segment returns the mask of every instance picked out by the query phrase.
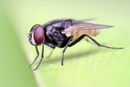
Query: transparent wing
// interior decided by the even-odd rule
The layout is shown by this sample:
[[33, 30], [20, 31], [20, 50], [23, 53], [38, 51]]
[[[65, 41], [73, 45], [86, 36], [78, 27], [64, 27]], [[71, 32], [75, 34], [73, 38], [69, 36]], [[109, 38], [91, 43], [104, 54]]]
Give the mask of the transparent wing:
[[77, 21], [78, 23], [80, 21], [81, 22], [85, 21], [83, 22], [92, 21], [96, 20], [96, 18], [85, 18], [87, 19], [82, 19]]
[[101, 24], [95, 24], [82, 21], [78, 21], [76, 22], [70, 27], [74, 29], [74, 28], [83, 29], [81, 30], [92, 29], [105, 29], [110, 28], [115, 26]]
[[95, 36], [99, 33], [101, 29], [105, 29], [113, 27], [113, 26], [110, 25], [98, 24], [89, 23], [84, 21], [75, 21], [72, 26], [69, 27], [62, 32], [62, 33], [66, 35], [67, 37], [72, 36], [76, 38], [82, 35], [86, 35], [84, 34], [91, 36]]

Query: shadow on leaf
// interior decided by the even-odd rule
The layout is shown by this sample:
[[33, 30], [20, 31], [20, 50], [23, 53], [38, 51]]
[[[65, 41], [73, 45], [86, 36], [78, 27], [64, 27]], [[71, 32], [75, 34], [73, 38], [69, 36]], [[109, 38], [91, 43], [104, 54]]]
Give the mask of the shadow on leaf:
[[[105, 52], [107, 50], [105, 49], [101, 49], [95, 48], [97, 49], [92, 49], [88, 50], [84, 51], [86, 50], [78, 52], [70, 54], [70, 55], [65, 54], [65, 61], [77, 58], [85, 58], [91, 55], [94, 55], [101, 52]], [[58, 57], [55, 57], [51, 59], [52, 58], [45, 60], [47, 61], [43, 61], [43, 64], [48, 63], [46, 64], [54, 63], [61, 62], [61, 56], [56, 56]], [[61, 55], [62, 55], [62, 54], [61, 53]], [[84, 56], [86, 57], [83, 57]]]

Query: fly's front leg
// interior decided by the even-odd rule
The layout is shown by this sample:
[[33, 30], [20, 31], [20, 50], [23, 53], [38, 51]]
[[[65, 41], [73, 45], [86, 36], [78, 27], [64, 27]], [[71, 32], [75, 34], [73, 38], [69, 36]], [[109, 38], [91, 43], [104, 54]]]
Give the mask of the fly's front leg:
[[35, 47], [37, 55], [36, 57], [30, 65], [30, 67], [33, 65], [38, 58], [39, 54], [38, 47], [36, 45]]
[[67, 43], [65, 47], [62, 52], [62, 57], [61, 64], [63, 67], [64, 61], [64, 54], [68, 46], [72, 40], [72, 36]]
[[34, 69], [35, 70], [37, 70], [41, 63], [43, 59], [44, 55], [44, 44], [43, 42], [42, 49], [41, 58], [38, 64]]

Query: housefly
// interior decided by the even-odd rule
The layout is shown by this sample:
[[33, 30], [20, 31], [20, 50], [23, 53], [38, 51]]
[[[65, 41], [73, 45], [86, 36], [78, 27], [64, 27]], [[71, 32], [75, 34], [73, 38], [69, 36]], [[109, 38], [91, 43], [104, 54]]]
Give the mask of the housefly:
[[29, 42], [33, 45], [35, 46], [36, 51], [37, 55], [35, 59], [34, 60], [31, 65], [35, 64], [34, 63], [37, 59], [39, 55], [38, 47], [36, 46], [41, 45], [42, 45], [41, 59], [40, 60], [38, 64], [34, 69], [35, 71], [38, 68], [41, 63], [43, 59], [44, 53], [44, 45], [46, 45], [54, 49], [55, 49], [55, 47], [63, 48], [61, 61], [61, 65], [63, 65], [64, 58], [64, 54], [67, 48], [72, 46], [79, 42], [81, 40], [85, 37], [95, 43], [97, 46], [102, 47], [113, 49], [124, 49], [121, 47], [114, 47], [103, 45], [98, 42], [93, 38], [91, 37], [97, 36], [101, 29], [110, 28], [114, 26], [99, 24], [90, 23], [86, 20], [82, 20], [66, 19], [56, 19], [58, 20], [53, 20], [49, 22], [42, 25], [38, 24], [35, 24], [31, 29], [29, 35]]

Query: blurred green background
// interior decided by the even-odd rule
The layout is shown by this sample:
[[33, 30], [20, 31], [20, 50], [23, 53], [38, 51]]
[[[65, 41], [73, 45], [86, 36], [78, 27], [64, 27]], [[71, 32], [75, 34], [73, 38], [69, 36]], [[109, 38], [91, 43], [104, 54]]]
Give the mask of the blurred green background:
[[[87, 18], [96, 18], [97, 20], [91, 22], [112, 25], [116, 27], [109, 29], [103, 30], [95, 39], [101, 43], [112, 46], [120, 47], [121, 46], [126, 49], [120, 50], [113, 50], [104, 48], [100, 48], [94, 45], [83, 40], [79, 43], [72, 47], [67, 49], [65, 56], [64, 66], [60, 65], [61, 61], [61, 57], [62, 49], [56, 48], [51, 58], [46, 58], [51, 51], [51, 49], [46, 46], [45, 51], [45, 57], [43, 63], [35, 73], [37, 73], [40, 80], [40, 87], [130, 87], [130, 38], [129, 34], [130, 30], [130, 10], [129, 12], [130, 5], [130, 1], [128, 0], [71, 0], [34, 0], [36, 1], [28, 0], [10, 0], [8, 1], [4, 0], [0, 2], [1, 8], [0, 10], [7, 14], [0, 15], [2, 19], [2, 25], [7, 25], [6, 28], [7, 29], [13, 26], [15, 30], [14, 32], [6, 30], [4, 32], [8, 31], [10, 38], [15, 34], [18, 36], [12, 40], [8, 41], [6, 47], [3, 47], [1, 42], [0, 44], [2, 47], [0, 51], [7, 50], [11, 49], [7, 46], [12, 42], [18, 41], [21, 47], [17, 48], [15, 47], [15, 43], [13, 44], [14, 46], [13, 50], [17, 52], [17, 49], [20, 49], [19, 53], [24, 53], [24, 61], [22, 62], [24, 65], [23, 69], [18, 72], [24, 73], [32, 70], [31, 69], [24, 69], [25, 68], [28, 67], [26, 56], [28, 59], [28, 61], [32, 61], [36, 55], [35, 48], [28, 43], [27, 37], [31, 27], [35, 24], [43, 24], [53, 19], [64, 18], [86, 19]], [[31, 72], [25, 75], [29, 78], [31, 78], [29, 83], [27, 83], [32, 85], [26, 87], [35, 87], [36, 83], [34, 81], [34, 77]], [[17, 60], [12, 58], [14, 57], [10, 57], [11, 61], [14, 61], [14, 67], [17, 68], [17, 65], [21, 65], [15, 61]], [[2, 68], [7, 69], [10, 63], [6, 63]], [[12, 21], [7, 22], [3, 22], [7, 17]], [[4, 54], [1, 58], [1, 61], [4, 60]], [[4, 37], [1, 37], [1, 40], [5, 40]], [[21, 84], [20, 82], [18, 83], [16, 79], [16, 84]], [[5, 36], [6, 40], [9, 38]], [[26, 79], [22, 77], [23, 81]], [[10, 61], [7, 58], [6, 61]], [[39, 48], [41, 51], [41, 46]], [[3, 30], [3, 28], [0, 29]], [[0, 32], [3, 33], [3, 31]], [[12, 87], [14, 86], [9, 86]]]

